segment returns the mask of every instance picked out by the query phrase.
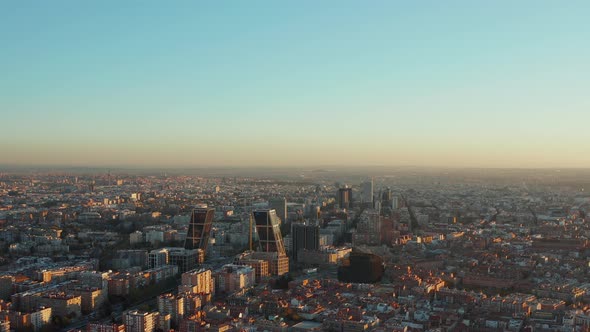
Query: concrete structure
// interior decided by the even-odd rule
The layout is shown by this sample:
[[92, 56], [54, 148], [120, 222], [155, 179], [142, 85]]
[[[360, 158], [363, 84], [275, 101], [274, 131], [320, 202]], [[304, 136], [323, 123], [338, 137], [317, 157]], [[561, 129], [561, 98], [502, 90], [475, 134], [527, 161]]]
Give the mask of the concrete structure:
[[223, 266], [220, 270], [216, 271], [214, 275], [215, 279], [215, 286], [217, 291], [224, 293], [231, 294], [245, 288], [248, 288], [254, 285], [255, 281], [255, 273], [254, 269], [248, 266], [232, 264], [228, 264]]
[[148, 252], [145, 250], [118, 250], [112, 260], [112, 268], [118, 270], [123, 269], [127, 269], [133, 267], [138, 266], [143, 269], [148, 267]]
[[195, 268], [198, 264], [199, 259], [200, 249], [171, 248], [168, 248], [169, 254], [169, 265], [177, 265], [179, 268], [179, 272], [182, 273], [189, 271]]
[[105, 272], [93, 271], [81, 271], [78, 276], [78, 280], [86, 286], [93, 288], [104, 289], [106, 290], [108, 286], [109, 273]]
[[184, 296], [177, 296], [170, 293], [158, 295], [158, 312], [161, 314], [170, 314], [170, 320], [176, 324], [183, 318], [185, 311]]
[[268, 270], [270, 275], [275, 276], [280, 276], [285, 274], [289, 272], [289, 258], [285, 255], [280, 255], [275, 252], [254, 252], [246, 259], [263, 260], [268, 263]]
[[106, 289], [102, 290], [102, 289], [86, 287], [81, 287], [68, 290], [68, 293], [82, 297], [81, 298], [81, 310], [83, 314], [88, 314], [99, 308], [101, 306], [106, 302], [108, 297], [108, 293]]
[[199, 256], [201, 252], [199, 249], [189, 249], [174, 247], [168, 247], [150, 251], [148, 258], [149, 268], [153, 268], [168, 265], [176, 265], [181, 273], [194, 269], [197, 265], [199, 260]]
[[0, 319], [4, 321], [8, 320], [10, 323], [9, 327], [13, 330], [22, 330], [31, 329], [36, 332], [41, 330], [47, 324], [51, 323], [52, 312], [52, 308], [46, 307], [41, 307], [29, 313], [25, 313], [17, 311], [4, 311], [0, 312]]
[[215, 285], [211, 270], [201, 269], [199, 270], [194, 270], [183, 273], [181, 277], [181, 284], [178, 289], [179, 293], [183, 293], [206, 294], [214, 294], [215, 290]]
[[262, 280], [270, 275], [269, 268], [269, 264], [267, 261], [260, 259], [249, 259], [240, 259], [235, 262], [236, 264], [249, 266], [253, 268], [255, 272], [255, 281], [259, 284]]
[[81, 296], [77, 295], [73, 295], [67, 294], [63, 292], [53, 292], [49, 293], [46, 293], [41, 296], [39, 300], [39, 305], [52, 308], [52, 316], [71, 317], [79, 317], [82, 315], [81, 308], [82, 304], [82, 300]]
[[149, 313], [136, 310], [131, 310], [133, 311], [128, 311], [123, 314], [123, 322], [125, 326], [125, 332], [152, 332], [156, 329], [158, 316], [156, 312]]
[[152, 269], [153, 268], [158, 267], [169, 264], [169, 253], [167, 249], [163, 248], [164, 249], [153, 250], [149, 252], [148, 259], [148, 268]]
[[125, 325], [121, 324], [107, 324], [93, 323], [89, 323], [86, 328], [86, 332], [125, 332]]

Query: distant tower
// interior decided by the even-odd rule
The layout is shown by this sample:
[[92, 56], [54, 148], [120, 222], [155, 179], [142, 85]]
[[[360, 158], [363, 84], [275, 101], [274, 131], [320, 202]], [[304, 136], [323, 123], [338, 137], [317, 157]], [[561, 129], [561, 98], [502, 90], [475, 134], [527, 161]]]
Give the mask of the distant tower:
[[346, 186], [343, 188], [339, 188], [337, 196], [338, 200], [338, 204], [341, 209], [348, 209], [352, 207], [352, 190], [353, 189]]
[[373, 207], [373, 179], [371, 178], [370, 180], [365, 182], [361, 183], [361, 203], [366, 207]]
[[389, 187], [385, 189], [382, 194], [381, 200], [384, 207], [391, 207], [393, 198], [391, 190]]
[[275, 252], [282, 256], [286, 256], [284, 245], [280, 229], [280, 224], [281, 222], [274, 209], [264, 209], [260, 210], [256, 210], [252, 212], [253, 218], [255, 222], [260, 244], [261, 251], [266, 252]]
[[275, 210], [277, 215], [281, 220], [282, 222], [286, 222], [287, 218], [287, 202], [285, 198], [283, 197], [277, 197], [275, 198], [271, 198], [269, 201], [269, 208]]
[[393, 210], [397, 210], [400, 206], [400, 200], [398, 196], [392, 196], [392, 206], [391, 206]]
[[212, 208], [200, 207], [193, 210], [185, 242], [184, 249], [202, 249], [205, 254], [214, 217], [214, 209]]

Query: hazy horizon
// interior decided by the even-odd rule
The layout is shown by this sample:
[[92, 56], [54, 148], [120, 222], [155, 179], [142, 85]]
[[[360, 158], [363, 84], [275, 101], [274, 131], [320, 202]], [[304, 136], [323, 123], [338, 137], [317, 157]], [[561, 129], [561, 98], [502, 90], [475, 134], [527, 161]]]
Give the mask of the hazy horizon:
[[590, 99], [586, 96], [590, 82], [588, 2], [508, 1], [485, 3], [462, 1], [409, 3], [385, 2], [363, 3], [343, 1], [277, 3], [268, 1], [226, 3], [210, 2], [142, 3], [53, 1], [49, 2], [0, 2], [0, 36], [5, 46], [0, 54], [0, 114], [0, 165], [63, 167], [195, 168], [206, 167], [363, 167], [516, 168], [590, 168]]

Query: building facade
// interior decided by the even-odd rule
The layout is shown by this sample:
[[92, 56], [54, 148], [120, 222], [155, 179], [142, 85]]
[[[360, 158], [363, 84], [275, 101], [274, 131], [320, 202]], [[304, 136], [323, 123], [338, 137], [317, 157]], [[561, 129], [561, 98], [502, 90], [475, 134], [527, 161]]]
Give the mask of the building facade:
[[206, 255], [206, 252], [215, 211], [213, 208], [196, 208], [192, 212], [184, 247], [186, 249], [201, 249]]

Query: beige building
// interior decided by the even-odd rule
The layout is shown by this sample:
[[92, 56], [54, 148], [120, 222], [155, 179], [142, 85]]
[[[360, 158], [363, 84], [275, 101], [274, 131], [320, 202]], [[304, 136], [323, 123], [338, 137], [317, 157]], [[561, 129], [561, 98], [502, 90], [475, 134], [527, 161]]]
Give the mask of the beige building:
[[158, 312], [161, 314], [170, 314], [170, 318], [172, 322], [177, 323], [183, 318], [185, 310], [184, 297], [171, 294], [170, 292], [166, 294], [162, 294], [158, 296]]
[[90, 313], [98, 308], [105, 303], [107, 299], [107, 295], [106, 290], [95, 288], [76, 288], [69, 291], [71, 295], [77, 295], [81, 297], [81, 311], [86, 314]]
[[251, 256], [246, 259], [265, 260], [268, 264], [268, 271], [270, 275], [275, 276], [281, 276], [289, 272], [289, 257], [283, 254], [276, 252], [253, 252]]
[[0, 312], [0, 318], [3, 322], [7, 320], [11, 323], [9, 325], [12, 330], [18, 329], [18, 330], [31, 328], [35, 332], [39, 331], [42, 327], [50, 323], [52, 315], [52, 308], [39, 308], [38, 310], [28, 313], [24, 313], [16, 311], [4, 311]]
[[39, 305], [52, 308], [52, 312], [53, 316], [70, 317], [70, 318], [79, 317], [82, 315], [81, 310], [82, 300], [81, 296], [77, 295], [73, 295], [67, 294], [63, 292], [53, 292], [49, 293], [42, 294], [39, 300]]
[[0, 321], [0, 332], [10, 332], [10, 321], [7, 319], [5, 319]]
[[183, 293], [185, 292], [197, 294], [214, 294], [215, 292], [214, 280], [212, 276], [211, 270], [199, 269], [201, 270], [194, 270], [183, 273], [181, 277], [181, 284], [179, 287], [179, 293]]
[[152, 332], [156, 329], [157, 323], [157, 313], [151, 312], [153, 313], [144, 312], [136, 310], [132, 310], [124, 313], [123, 318], [123, 322], [125, 326], [125, 332]]
[[269, 269], [269, 265], [267, 261], [260, 259], [241, 259], [236, 262], [236, 264], [241, 265], [249, 266], [253, 268], [255, 272], [255, 282], [260, 283], [262, 279], [266, 278], [266, 277], [270, 276]]
[[216, 290], [229, 294], [236, 292], [242, 289], [248, 288], [254, 285], [255, 281], [255, 274], [254, 269], [249, 266], [237, 265], [233, 264], [223, 265], [221, 269], [215, 272], [215, 280]]

